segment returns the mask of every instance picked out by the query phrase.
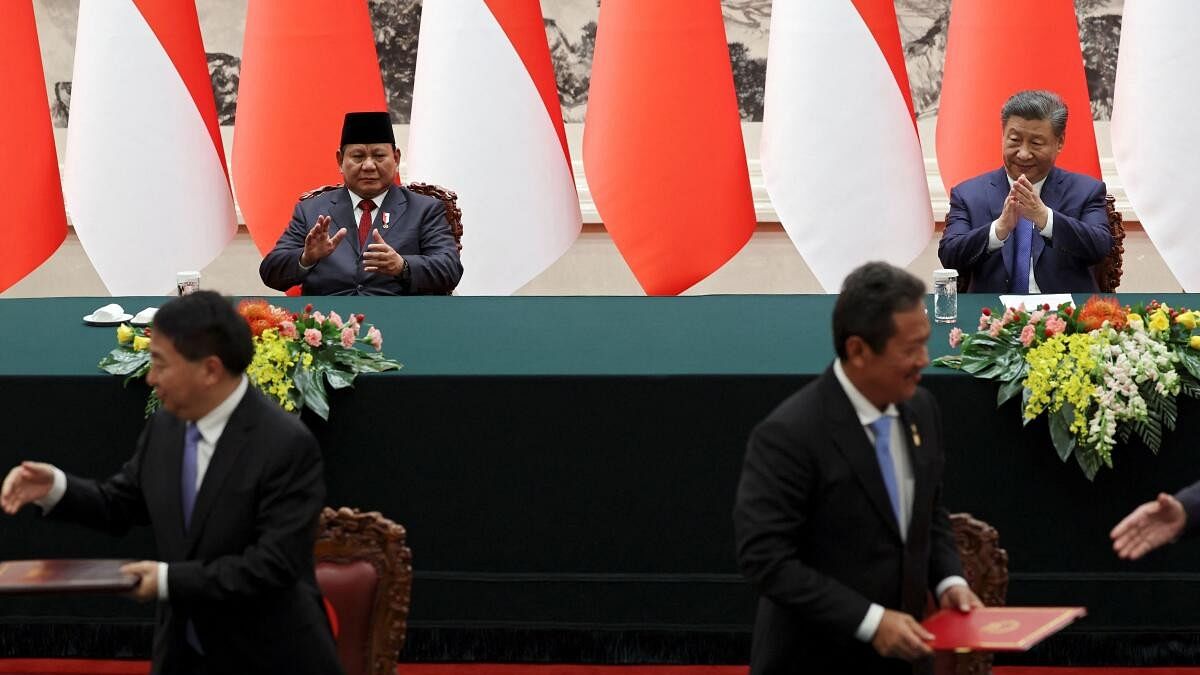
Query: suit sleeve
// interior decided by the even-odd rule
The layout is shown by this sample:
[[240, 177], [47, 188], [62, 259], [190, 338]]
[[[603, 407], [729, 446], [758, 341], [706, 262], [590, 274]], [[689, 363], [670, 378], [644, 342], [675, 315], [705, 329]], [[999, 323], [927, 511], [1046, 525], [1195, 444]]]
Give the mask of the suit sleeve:
[[299, 261], [304, 249], [305, 239], [313, 224], [308, 223], [301, 203], [297, 203], [291, 220], [274, 247], [263, 259], [260, 264], [260, 277], [265, 285], [276, 290], [285, 291], [301, 283], [306, 275], [299, 265]]
[[802, 561], [796, 536], [805, 525], [816, 487], [815, 468], [810, 458], [790, 436], [782, 424], [768, 420], [756, 428], [750, 439], [736, 498], [734, 521], [738, 561], [741, 569], [760, 595], [800, 612], [845, 635], [852, 637], [872, 604], [858, 592], [808, 566]]
[[970, 270], [980, 261], [987, 251], [990, 233], [990, 223], [972, 223], [968, 210], [957, 186], [951, 190], [949, 208], [946, 219], [946, 223], [938, 249], [938, 257], [944, 267], [962, 270]]
[[[952, 527], [949, 520], [949, 514], [942, 501], [943, 490], [941, 473], [934, 477], [935, 490], [932, 508], [932, 518], [930, 534], [930, 560], [928, 586], [934, 593], [939, 583], [950, 576], [963, 576], [962, 568]], [[940, 409], [932, 395], [924, 391], [922, 396], [933, 423], [928, 428], [936, 434], [934, 447], [938, 448], [939, 457], [938, 466], [944, 466], [944, 450]]]
[[456, 243], [450, 231], [444, 206], [439, 200], [421, 215], [420, 230], [420, 244], [421, 254], [404, 254], [404, 259], [409, 265], [410, 280], [407, 290], [409, 294], [446, 294], [454, 290], [462, 276], [463, 271]]
[[1097, 182], [1087, 197], [1078, 219], [1055, 209], [1053, 232], [1050, 244], [1058, 253], [1069, 255], [1080, 260], [1087, 265], [1097, 264], [1110, 252], [1113, 242], [1108, 223], [1107, 211], [1105, 207], [1106, 187], [1103, 182]]
[[325, 497], [321, 456], [316, 440], [309, 433], [293, 428], [291, 432], [282, 434], [270, 460], [266, 463], [260, 484], [256, 522], [257, 540], [239, 554], [222, 556], [208, 561], [192, 560], [170, 564], [168, 573], [169, 595], [172, 603], [186, 604], [197, 601], [222, 602], [239, 598], [244, 599], [294, 585], [311, 565], [317, 518]]
[[117, 535], [123, 535], [134, 525], [148, 525], [150, 521], [141, 486], [141, 467], [152, 425], [148, 424], [140, 436], [134, 456], [114, 475], [103, 481], [99, 481], [67, 475], [67, 488], [62, 498], [48, 514], [51, 519], [70, 521]]

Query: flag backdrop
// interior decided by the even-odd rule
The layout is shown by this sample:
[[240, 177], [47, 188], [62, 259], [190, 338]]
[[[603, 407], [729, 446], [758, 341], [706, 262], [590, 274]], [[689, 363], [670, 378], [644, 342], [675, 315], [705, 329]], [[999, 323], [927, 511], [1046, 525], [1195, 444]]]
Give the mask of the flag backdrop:
[[5, 239], [4, 253], [0, 258], [0, 292], [9, 288], [48, 259], [65, 239], [67, 228], [56, 152], [33, 8], [32, 0], [8, 0], [5, 10], [5, 20], [0, 23], [0, 91], [5, 92], [5, 104], [0, 107], [0, 156], [20, 160], [0, 162], [0, 185], [20, 187], [20, 198], [8, 201], [6, 219], [11, 227]]
[[[582, 226], [578, 197], [572, 173], [553, 68], [538, 0], [465, 0], [455, 3], [427, 2], [422, 12], [408, 151], [407, 179], [439, 184], [456, 192], [464, 214], [463, 257], [464, 274], [456, 292], [466, 295], [510, 295], [556, 261], [574, 243]], [[464, 101], [464, 92], [469, 92], [476, 104]]]
[[199, 270], [215, 259], [237, 230], [206, 58], [194, 3], [171, 0], [82, 0], [80, 6], [64, 176], [65, 193], [76, 233], [105, 286], [113, 295], [154, 295], [174, 290], [178, 270]]
[[1200, 29], [1200, 3], [1125, 0], [1111, 129], [1114, 158], [1128, 197], [1150, 239], [1186, 292], [1200, 292], [1200, 265], [1196, 265], [1196, 253], [1200, 248], [1200, 234], [1190, 196], [1200, 190], [1200, 128], [1196, 124], [1196, 111], [1200, 106], [1200, 90], [1196, 85], [1200, 64], [1200, 46], [1195, 39]]
[[1003, 103], [1015, 92], [1028, 89], [1050, 89], [1059, 94], [1070, 109], [1064, 148], [1055, 165], [1100, 179], [1101, 176], [1074, 4], [1071, 0], [1008, 0], [1004, 2], [973, 0], [952, 0], [936, 138], [938, 165], [947, 192], [962, 181], [998, 167], [1002, 164], [1000, 113]]
[[772, 14], [760, 154], [766, 186], [785, 230], [827, 293], [838, 291], [846, 274], [864, 262], [878, 258], [905, 267], [923, 251], [933, 235], [933, 221], [924, 162], [915, 124], [897, 20], [892, 0], [776, 0]]
[[600, 7], [584, 136], [584, 163], [590, 192], [608, 232], [644, 290], [653, 296], [678, 294], [711, 274], [740, 250], [754, 232], [755, 216], [720, 0], [605, 0]]
[[243, 219], [260, 253], [271, 250], [288, 223], [299, 195], [317, 186], [342, 182], [336, 159], [342, 122], [346, 112], [388, 110], [367, 3], [323, 0], [250, 0], [248, 5], [233, 142], [232, 174]]

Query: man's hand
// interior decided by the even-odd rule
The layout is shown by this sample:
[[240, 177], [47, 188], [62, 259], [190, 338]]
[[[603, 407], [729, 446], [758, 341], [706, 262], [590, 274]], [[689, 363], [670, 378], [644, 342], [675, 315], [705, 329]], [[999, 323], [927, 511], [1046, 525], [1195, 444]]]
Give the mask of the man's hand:
[[943, 609], [956, 609], [961, 612], [966, 613], [974, 609], [985, 607], [981, 601], [967, 585], [954, 585], [946, 589], [941, 595], [939, 599], [939, 606]]
[[882, 619], [871, 642], [875, 650], [882, 656], [902, 659], [911, 662], [928, 657], [933, 653], [927, 642], [935, 637], [923, 628], [912, 616], [901, 612], [885, 609]]
[[346, 228], [342, 228], [330, 238], [329, 233], [331, 217], [327, 215], [319, 215], [316, 223], [306, 236], [302, 255], [300, 261], [301, 266], [309, 267], [331, 254], [345, 237], [347, 233]]
[[1045, 227], [1048, 219], [1048, 209], [1037, 194], [1032, 183], [1022, 174], [1014, 183], [1010, 194], [1016, 197], [1021, 215], [1028, 219], [1036, 226], [1039, 231]]
[[156, 601], [158, 597], [158, 569], [159, 563], [155, 561], [140, 561], [123, 565], [119, 570], [125, 574], [129, 574], [139, 577], [139, 584], [128, 593], [134, 599], [140, 602]]
[[1164, 544], [1174, 541], [1184, 531], [1187, 521], [1187, 514], [1182, 505], [1175, 497], [1161, 492], [1155, 501], [1144, 503], [1127, 516], [1111, 531], [1110, 536], [1113, 540], [1113, 549], [1120, 558], [1135, 560]]
[[996, 237], [1002, 241], [1006, 240], [1011, 232], [1015, 229], [1019, 215], [1019, 206], [1015, 195], [1011, 190], [1004, 202], [1002, 212], [996, 222]]
[[399, 276], [403, 270], [404, 260], [391, 246], [386, 243], [377, 229], [372, 232], [372, 242], [367, 246], [367, 250], [363, 255], [364, 271], [389, 276]]
[[53, 486], [54, 470], [50, 464], [26, 461], [10, 470], [0, 489], [0, 507], [10, 515], [17, 513], [24, 505], [45, 497]]

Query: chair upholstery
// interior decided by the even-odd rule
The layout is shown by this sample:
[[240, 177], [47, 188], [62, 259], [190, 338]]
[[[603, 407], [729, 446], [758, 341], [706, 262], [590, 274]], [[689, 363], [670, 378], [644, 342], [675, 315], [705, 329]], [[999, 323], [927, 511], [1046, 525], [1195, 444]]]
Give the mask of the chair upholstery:
[[411, 552], [405, 545], [405, 529], [376, 512], [365, 512], [343, 507], [336, 510], [326, 507], [321, 514], [314, 552], [318, 585], [333, 611], [331, 622], [335, 624], [338, 656], [346, 675], [394, 675], [399, 652], [403, 645], [410, 602], [412, 577]]
[[[1004, 606], [1009, 578], [1008, 571], [1008, 553], [998, 543], [999, 535], [994, 527], [965, 513], [957, 513], [950, 516], [952, 526], [965, 577], [970, 587], [986, 606]], [[991, 675], [993, 659], [991, 653], [971, 653], [961, 654], [939, 653], [935, 660], [935, 674], [940, 675]]]
[[[1123, 261], [1125, 233], [1122, 214], [1115, 209], [1115, 198], [1111, 195], [1105, 195], [1105, 207], [1108, 219], [1109, 230], [1113, 240], [1113, 246], [1108, 255], [1099, 263], [1093, 267], [1093, 273], [1101, 293], [1114, 293], [1117, 289], [1123, 274]], [[958, 291], [963, 294], [968, 291], [971, 280], [970, 270], [958, 270]]]

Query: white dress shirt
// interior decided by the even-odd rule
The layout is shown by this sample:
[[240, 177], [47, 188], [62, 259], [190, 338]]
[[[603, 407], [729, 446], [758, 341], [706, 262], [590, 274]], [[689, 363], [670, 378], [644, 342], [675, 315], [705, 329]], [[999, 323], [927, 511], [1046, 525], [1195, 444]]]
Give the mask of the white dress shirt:
[[[988, 250], [990, 252], [1002, 248], [1004, 240], [999, 239], [996, 232], [999, 218], [991, 223]], [[1045, 227], [1040, 230], [1040, 235], [1048, 241], [1052, 239], [1054, 222], [1053, 217], [1053, 210], [1047, 206], [1047, 219]], [[1035, 278], [1033, 260], [1033, 253], [1031, 248], [1031, 258], [1029, 268], [1028, 293], [1037, 294], [1041, 292]], [[1039, 197], [1046, 178], [1033, 184], [1034, 191]], [[1005, 173], [1011, 189], [1015, 181]], [[1037, 231], [1036, 224], [1033, 229]], [[1013, 232], [1008, 235], [1012, 236]]]
[[[885, 415], [891, 418], [889, 448], [896, 474], [900, 511], [900, 532], [902, 540], [906, 540], [908, 527], [912, 512], [912, 502], [915, 489], [915, 480], [898, 409], [891, 403], [882, 413], [858, 390], [845, 374], [840, 359], [835, 359], [833, 369], [835, 375], [850, 401], [870, 443], [874, 446], [874, 434], [869, 425]], [[855, 633], [857, 639], [866, 643], [872, 640], [883, 617], [884, 609], [880, 604], [872, 603]], [[939, 598], [946, 589], [958, 585], [967, 586], [966, 580], [960, 576], [952, 575], [938, 583], [935, 595]]]
[[[196, 421], [201, 437], [197, 445], [197, 466], [195, 490], [198, 492], [220, 437], [230, 417], [244, 396], [248, 388], [248, 379], [242, 374], [238, 385], [230, 395], [203, 417]], [[48, 494], [34, 503], [41, 507], [44, 514], [49, 512], [61, 499], [67, 489], [67, 481], [65, 473], [57, 467], [52, 467], [54, 474], [53, 484]], [[159, 562], [158, 571], [158, 599], [163, 602], [168, 599], [167, 582], [168, 566], [167, 562]]]

